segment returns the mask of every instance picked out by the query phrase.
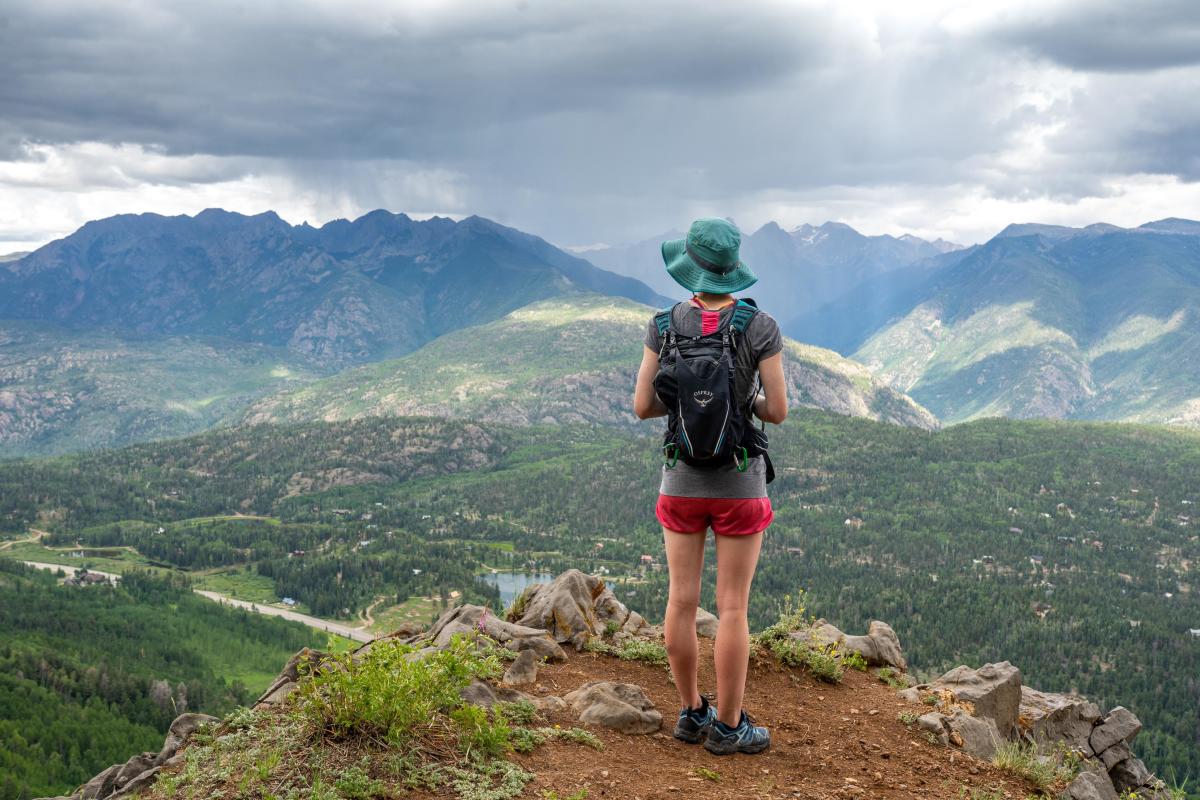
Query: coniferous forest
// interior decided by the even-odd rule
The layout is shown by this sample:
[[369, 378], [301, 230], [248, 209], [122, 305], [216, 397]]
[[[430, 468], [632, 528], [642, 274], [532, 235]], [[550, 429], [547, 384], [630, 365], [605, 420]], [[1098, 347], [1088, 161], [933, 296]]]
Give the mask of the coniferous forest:
[[[754, 627], [772, 621], [785, 597], [805, 590], [810, 610], [852, 633], [881, 618], [896, 628], [914, 672], [927, 677], [956, 665], [1008, 660], [1021, 667], [1026, 684], [1045, 690], [1082, 692], [1106, 707], [1125, 704], [1146, 723], [1136, 749], [1152, 769], [1177, 784], [1200, 774], [1200, 601], [1195, 573], [1200, 551], [1195, 506], [1200, 500], [1200, 435], [1171, 429], [1123, 425], [987, 420], [931, 433], [812, 411], [796, 411], [784, 426], [770, 431], [778, 478], [770, 490], [778, 516], [766, 539], [750, 608]], [[105, 591], [122, 602], [98, 605], [145, 618], [122, 638], [148, 648], [185, 645], [188, 636], [164, 638], [186, 618], [231, 614], [187, 593], [183, 583], [225, 567], [240, 569], [322, 617], [346, 619], [374, 603], [434, 595], [499, 605], [492, 570], [544, 574], [575, 567], [607, 576], [621, 600], [653, 619], [662, 616], [666, 591], [661, 534], [652, 512], [659, 468], [653, 439], [590, 427], [511, 428], [462, 422], [395, 419], [221, 430], [186, 439], [48, 460], [0, 462], [0, 519], [10, 540], [44, 531], [40, 543], [15, 544], [8, 553], [32, 560], [33, 548], [79, 549], [81, 565], [99, 548], [131, 548], [159, 577], [142, 576]], [[30, 591], [11, 591], [5, 605], [6, 659], [20, 659], [23, 684], [5, 688], [4, 704], [19, 696], [46, 719], [60, 714], [80, 731], [79, 714], [102, 712], [149, 736], [169, 715], [143, 696], [154, 679], [186, 684], [189, 708], [218, 712], [260, 687], [246, 674], [237, 689], [232, 664], [189, 653], [159, 675], [142, 663], [130, 667], [127, 700], [112, 703], [86, 677], [46, 680], [28, 661], [47, 635], [34, 625], [46, 601]], [[250, 652], [262, 683], [307, 636], [306, 632], [244, 615], [223, 617], [229, 652]], [[77, 774], [69, 730], [45, 745], [59, 754], [40, 785], [67, 788]], [[78, 634], [62, 672], [112, 661], [112, 644]], [[59, 602], [91, 602], [79, 589], [5, 571], [3, 581], [28, 583]], [[703, 601], [712, 606], [711, 574]]]

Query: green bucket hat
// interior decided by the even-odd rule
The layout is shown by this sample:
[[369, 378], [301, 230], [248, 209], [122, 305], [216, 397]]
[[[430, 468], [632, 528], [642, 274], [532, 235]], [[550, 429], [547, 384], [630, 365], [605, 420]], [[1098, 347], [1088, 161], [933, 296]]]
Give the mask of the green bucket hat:
[[741, 236], [736, 226], [727, 220], [719, 218], [702, 218], [693, 222], [685, 239], [664, 241], [661, 250], [667, 271], [675, 281], [693, 293], [705, 292], [719, 294], [738, 292], [751, 286], [758, 280], [749, 267], [740, 261], [739, 252]]

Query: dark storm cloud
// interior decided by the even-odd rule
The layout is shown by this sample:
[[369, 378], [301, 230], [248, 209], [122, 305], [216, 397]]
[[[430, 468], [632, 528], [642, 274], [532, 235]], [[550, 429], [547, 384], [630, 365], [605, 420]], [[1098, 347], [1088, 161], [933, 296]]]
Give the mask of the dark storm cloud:
[[1200, 4], [1193, 0], [1074, 0], [1070, 2], [1047, 2], [1026, 6], [1000, 16], [991, 31], [996, 40], [1074, 69], [1105, 72], [1145, 71], [1200, 63]]
[[46, 148], [137, 145], [151, 156], [123, 155], [116, 165], [79, 153], [53, 170], [11, 170], [1, 185], [28, 186], [55, 179], [61, 187], [211, 185], [245, 176], [282, 173], [299, 191], [352, 198], [351, 205], [422, 202], [395, 210], [479, 213], [571, 243], [636, 239], [680, 224], [681, 215], [755, 203], [759, 197], [863, 187], [905, 187], [915, 196], [967, 185], [993, 197], [1070, 199], [1103, 194], [1107, 175], [1147, 171], [1195, 178], [1200, 92], [1180, 93], [1196, 83], [1197, 2], [1030, 4], [963, 29], [938, 24], [939, 12], [926, 9], [920, 25], [834, 1], [725, 3], [531, 0], [527, 2], [283, 2], [133, 3], [0, 0], [0, 165], [48, 158]]
[[6, 79], [0, 85], [4, 132], [40, 141], [150, 142], [174, 153], [367, 158], [436, 156], [461, 149], [467, 139], [498, 125], [583, 110], [604, 111], [623, 105], [630, 96], [701, 97], [709, 104], [749, 86], [763, 87], [819, 58], [827, 46], [819, 14], [798, 14], [781, 25], [768, 14], [677, 5], [656, 15], [637, 13], [635, 5], [532, 3], [520, 6], [467, 5], [454, 14], [436, 10], [385, 11], [361, 5], [292, 5], [267, 3], [192, 4], [186, 12], [126, 3], [70, 5], [49, 3], [9, 13], [0, 33]]

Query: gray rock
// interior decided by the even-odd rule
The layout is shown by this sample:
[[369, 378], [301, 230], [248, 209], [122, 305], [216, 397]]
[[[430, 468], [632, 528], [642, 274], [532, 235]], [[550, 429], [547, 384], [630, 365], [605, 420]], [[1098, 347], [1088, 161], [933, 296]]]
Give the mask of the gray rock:
[[1131, 749], [1125, 742], [1120, 742], [1107, 749], [1097, 757], [1104, 765], [1105, 769], [1110, 771], [1119, 763], [1134, 756]]
[[1140, 720], [1131, 712], [1123, 707], [1119, 706], [1108, 712], [1092, 731], [1089, 742], [1094, 753], [1101, 754], [1110, 747], [1122, 741], [1129, 743], [1137, 736], [1142, 727]]
[[514, 689], [505, 687], [494, 687], [483, 681], [476, 679], [460, 692], [460, 696], [468, 703], [490, 708], [498, 702], [512, 702], [525, 701], [537, 704], [532, 696]]
[[605, 681], [590, 681], [563, 697], [580, 716], [580, 721], [585, 724], [604, 726], [628, 734], [649, 734], [660, 730], [663, 717], [638, 685]]
[[544, 713], [553, 713], [563, 711], [570, 707], [562, 697], [551, 695], [547, 696], [540, 697], [534, 702], [538, 709]]
[[118, 800], [135, 796], [142, 791], [151, 787], [157, 779], [157, 776], [162, 767], [157, 766], [142, 772], [131, 780], [122, 788], [114, 794], [110, 796], [110, 800]]
[[154, 761], [155, 766], [160, 765], [175, 754], [182, 745], [196, 730], [205, 725], [216, 724], [220, 721], [215, 717], [209, 715], [197, 713], [187, 713], [177, 717], [170, 726], [162, 748]]
[[1135, 757], [1131, 757], [1117, 763], [1108, 773], [1114, 786], [1119, 792], [1129, 789], [1136, 789], [1149, 785], [1154, 781], [1154, 777], [1145, 766], [1141, 760]]
[[897, 696], [906, 701], [912, 703], [921, 703], [921, 691], [915, 687], [911, 687], [897, 691]]
[[84, 785], [78, 793], [82, 800], [102, 800], [110, 796], [115, 789], [116, 779], [124, 764], [116, 764], [99, 773]]
[[257, 700], [254, 706], [275, 705], [281, 704], [298, 686], [298, 683], [290, 681], [282, 682], [273, 683], [271, 689]]
[[719, 622], [718, 617], [702, 608], [698, 608], [696, 618], [696, 628], [698, 636], [708, 638], [715, 638], [718, 630]]
[[[946, 720], [946, 725], [952, 734], [957, 733], [961, 740], [964, 752], [983, 760], [990, 761], [1003, 740], [999, 733], [995, 724], [990, 718], [971, 716], [960, 710], [956, 710], [955, 714]], [[950, 738], [953, 742], [956, 738], [951, 734]]]
[[1025, 736], [1045, 751], [1051, 749], [1058, 741], [1089, 756], [1093, 754], [1089, 741], [1093, 726], [1101, 715], [1099, 707], [1084, 698], [1070, 694], [1046, 693], [1022, 686], [1019, 710], [1019, 723]]
[[1119, 800], [1117, 792], [1106, 774], [1101, 772], [1090, 771], [1080, 773], [1067, 788], [1062, 797], [1070, 800]]
[[516, 659], [509, 667], [505, 673], [503, 679], [504, 683], [515, 686], [532, 684], [536, 681], [538, 660], [536, 653], [530, 649], [520, 651]]
[[947, 745], [949, 741], [948, 736], [949, 732], [946, 725], [946, 717], [938, 712], [930, 712], [919, 717], [917, 721], [918, 728], [935, 736], [940, 744]]
[[423, 640], [428, 641], [435, 647], [441, 648], [447, 646], [455, 635], [468, 635], [480, 633], [513, 650], [532, 649], [542, 657], [556, 661], [565, 660], [565, 654], [544, 628], [532, 627], [506, 621], [487, 608], [475, 605], [464, 605], [452, 608], [445, 612], [424, 635]]
[[120, 789], [143, 772], [155, 766], [157, 762], [157, 754], [153, 752], [145, 752], [131, 758], [122, 766], [115, 779], [115, 788]]
[[931, 683], [932, 690], [950, 689], [956, 700], [970, 703], [974, 710], [974, 716], [992, 719], [1002, 737], [1007, 738], [1015, 733], [1021, 696], [1021, 675], [1019, 669], [1006, 661], [1001, 663], [986, 664], [978, 669], [960, 666], [946, 673]]
[[306, 647], [292, 656], [275, 680], [263, 693], [254, 704], [256, 706], [279, 701], [287, 692], [280, 693], [281, 687], [287, 684], [295, 684], [299, 679], [302, 672], [306, 672], [319, 667], [330, 656], [322, 651], [314, 650]]
[[525, 594], [523, 613], [516, 621], [519, 625], [547, 631], [557, 643], [569, 642], [579, 648], [591, 637], [603, 635], [609, 622], [614, 622], [619, 630], [630, 635], [638, 635], [646, 623], [639, 615], [633, 616], [627, 607], [619, 602], [601, 578], [573, 569], [564, 572], [553, 581]]
[[798, 632], [792, 635], [797, 638], [811, 636], [821, 643], [828, 645], [837, 644], [860, 654], [869, 666], [888, 666], [903, 670], [908, 668], [902, 653], [899, 640], [893, 629], [884, 622], [872, 621], [869, 625], [867, 635], [847, 635], [835, 626], [822, 619], [816, 622], [810, 632]]

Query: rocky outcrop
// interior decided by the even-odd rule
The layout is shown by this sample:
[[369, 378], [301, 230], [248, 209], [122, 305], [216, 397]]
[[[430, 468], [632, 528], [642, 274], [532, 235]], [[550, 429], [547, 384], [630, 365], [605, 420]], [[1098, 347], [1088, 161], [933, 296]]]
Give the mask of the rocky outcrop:
[[579, 713], [581, 723], [602, 726], [627, 734], [648, 734], [658, 731], [662, 723], [662, 716], [640, 686], [632, 684], [603, 681], [586, 682], [578, 689], [564, 696], [564, 700]]
[[903, 656], [898, 636], [888, 624], [880, 621], [870, 621], [867, 635], [847, 635], [835, 626], [822, 619], [816, 621], [810, 634], [799, 632], [792, 635], [798, 638], [809, 635], [825, 645], [836, 645], [847, 650], [859, 653], [870, 666], [889, 666], [903, 671], [907, 669], [907, 663]]
[[973, 669], [961, 665], [930, 683], [900, 691], [898, 695], [911, 702], [931, 702], [937, 709], [918, 717], [917, 726], [942, 744], [959, 747], [978, 758], [990, 759], [1004, 741], [1024, 742], [1037, 747], [1046, 757], [1064, 747], [1084, 758], [1085, 769], [1076, 777], [1062, 796], [1071, 800], [1113, 800], [1125, 792], [1134, 792], [1140, 798], [1168, 800], [1169, 794], [1129, 747], [1143, 726], [1134, 714], [1121, 706], [1103, 715], [1095, 704], [1077, 695], [1041, 692], [1022, 685], [1020, 671], [1006, 661]]
[[521, 610], [519, 617], [512, 621], [519, 625], [549, 633], [556, 642], [571, 644], [579, 650], [589, 638], [603, 636], [610, 625], [616, 628], [613, 638], [617, 640], [642, 633], [650, 627], [641, 615], [629, 609], [616, 598], [603, 579], [574, 569], [566, 571], [549, 584], [535, 584], [527, 587], [515, 605]]
[[970, 703], [970, 711], [974, 716], [989, 719], [993, 722], [1001, 735], [1008, 739], [1015, 732], [1021, 696], [1021, 675], [1019, 670], [1007, 661], [995, 664], [987, 664], [977, 669], [960, 666], [948, 672], [933, 682], [930, 687], [934, 692], [949, 690], [958, 703]]
[[412, 642], [427, 642], [434, 647], [445, 647], [455, 635], [481, 633], [513, 651], [532, 650], [539, 659], [561, 661], [565, 659], [565, 653], [544, 627], [533, 627], [523, 624], [515, 624], [500, 617], [485, 607], [473, 605], [465, 605], [450, 609], [440, 617], [428, 631], [408, 640]]
[[1044, 750], [1059, 742], [1090, 756], [1094, 754], [1089, 742], [1094, 724], [1101, 717], [1100, 707], [1084, 698], [1068, 694], [1045, 693], [1022, 685], [1018, 717], [1018, 724], [1024, 736]]
[[78, 789], [74, 794], [53, 800], [117, 800], [134, 796], [140, 791], [150, 786], [163, 766], [173, 763], [177, 753], [191, 735], [204, 726], [220, 722], [214, 717], [196, 713], [189, 713], [178, 716], [170, 725], [162, 747], [158, 752], [144, 752], [134, 756], [122, 764], [116, 764], [104, 770]]

